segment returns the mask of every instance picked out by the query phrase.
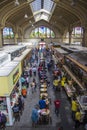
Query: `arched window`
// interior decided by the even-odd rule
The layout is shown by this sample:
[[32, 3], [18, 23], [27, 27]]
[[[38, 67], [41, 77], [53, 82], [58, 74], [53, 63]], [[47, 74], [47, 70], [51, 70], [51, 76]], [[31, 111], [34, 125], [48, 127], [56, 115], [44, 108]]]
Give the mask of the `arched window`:
[[6, 39], [10, 39], [14, 38], [14, 36], [13, 29], [10, 27], [5, 27], [3, 30], [3, 38]]
[[83, 28], [81, 27], [75, 27], [74, 29], [73, 27], [72, 36], [74, 38], [81, 38], [83, 35]]
[[32, 31], [30, 35], [30, 38], [55, 38], [55, 33], [50, 29], [46, 27], [42, 26], [41, 26], [37, 28], [36, 28], [33, 30]]

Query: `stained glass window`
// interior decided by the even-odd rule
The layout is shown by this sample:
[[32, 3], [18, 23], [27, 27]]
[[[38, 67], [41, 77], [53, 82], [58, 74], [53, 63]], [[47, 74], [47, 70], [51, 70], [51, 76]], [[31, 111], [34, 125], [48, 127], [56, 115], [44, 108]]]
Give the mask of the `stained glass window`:
[[36, 28], [33, 30], [32, 31], [30, 35], [30, 38], [55, 38], [55, 33], [53, 31], [46, 27], [42, 26], [41, 26], [37, 28]]
[[33, 37], [40, 38], [51, 38], [49, 37], [54, 38], [55, 38], [55, 33], [53, 31], [46, 27], [42, 26], [39, 27], [33, 30], [32, 31], [30, 35], [30, 38], [35, 38]]
[[6, 27], [3, 29], [3, 38], [8, 38], [6, 39], [13, 38], [14, 38], [14, 34], [12, 28]]
[[72, 36], [75, 37], [81, 37], [83, 35], [83, 31], [82, 27], [75, 27], [74, 29], [73, 27]]

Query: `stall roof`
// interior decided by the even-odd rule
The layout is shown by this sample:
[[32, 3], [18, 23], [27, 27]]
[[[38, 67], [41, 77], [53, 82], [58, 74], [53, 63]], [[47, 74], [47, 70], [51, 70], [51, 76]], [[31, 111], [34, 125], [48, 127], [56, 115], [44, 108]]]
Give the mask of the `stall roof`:
[[64, 54], [68, 54], [68, 52], [60, 48], [55, 48], [59, 53]]
[[3, 51], [9, 53], [13, 53], [13, 52], [22, 48], [26, 46], [27, 45], [15, 45], [11, 46], [5, 46], [3, 47]]
[[6, 67], [10, 67], [8, 66], [12, 67], [17, 66], [19, 62], [14, 62], [12, 61], [8, 63], [4, 66]]
[[26, 49], [23, 53], [22, 51], [22, 55], [18, 57], [16, 57], [15, 56], [14, 61], [19, 61], [23, 60], [25, 56], [29, 53], [31, 49]]
[[0, 51], [0, 58], [1, 58], [7, 55], [7, 54], [2, 51]]
[[84, 51], [82, 50], [87, 51], [87, 47], [77, 46], [73, 45], [75, 46], [71, 45], [61, 45], [61, 47], [72, 52], [75, 52]]
[[19, 63], [20, 62], [12, 62], [10, 63], [11, 62], [8, 63], [4, 66], [0, 68], [0, 74], [1, 78], [3, 76], [8, 76], [15, 68]]
[[80, 63], [85, 66], [87, 66], [87, 51], [83, 50], [85, 51], [81, 51], [67, 55], [74, 59]]

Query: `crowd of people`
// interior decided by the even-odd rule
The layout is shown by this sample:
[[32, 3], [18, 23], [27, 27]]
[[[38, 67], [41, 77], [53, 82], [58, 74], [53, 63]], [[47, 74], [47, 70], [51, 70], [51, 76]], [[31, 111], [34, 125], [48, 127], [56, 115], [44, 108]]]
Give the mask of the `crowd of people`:
[[[63, 69], [59, 67], [59, 63], [57, 64], [55, 64], [53, 59], [52, 56], [52, 50], [48, 49], [46, 51], [46, 47], [42, 52], [39, 52], [39, 49], [35, 48], [32, 52], [31, 60], [28, 62], [30, 62], [30, 66], [27, 72], [24, 72], [22, 76], [21, 77], [22, 88], [21, 95], [19, 95], [18, 99], [14, 105], [12, 109], [13, 110], [13, 114], [15, 119], [15, 121], [20, 121], [20, 116], [21, 116], [24, 109], [24, 101], [27, 96], [27, 90], [30, 86], [32, 94], [37, 91], [37, 88], [38, 86], [40, 91], [41, 85], [45, 84], [47, 90], [47, 87], [53, 86], [53, 91], [56, 92], [62, 92], [64, 89], [65, 83], [67, 82], [67, 78], [63, 71]], [[42, 124], [52, 122], [52, 119], [50, 115], [50, 109], [49, 105], [51, 104], [51, 99], [47, 93], [47, 95], [42, 93], [40, 95], [40, 100], [36, 102], [36, 106], [35, 104], [32, 110], [31, 117], [32, 122], [32, 126], [35, 127], [38, 125], [36, 124]], [[73, 96], [71, 103], [71, 115], [75, 125], [75, 129], [78, 129], [82, 123], [81, 120], [81, 114], [78, 103], [77, 102], [75, 98]], [[54, 102], [54, 110], [57, 117], [58, 117], [60, 112], [61, 100], [55, 98]], [[7, 121], [6, 116], [2, 113], [0, 111], [0, 127], [5, 127], [6, 121]], [[85, 111], [85, 115], [83, 119], [83, 125], [85, 126], [85, 130], [87, 130], [87, 111]], [[52, 72], [53, 82], [52, 86], [50, 83], [50, 79], [48, 77], [47, 72], [49, 73], [51, 69]], [[39, 77], [39, 81], [40, 87], [36, 81], [37, 75]], [[48, 115], [42, 114], [45, 113], [46, 113], [47, 111]], [[61, 127], [60, 130], [63, 130], [63, 127]], [[32, 79], [31, 81], [29, 80]], [[47, 102], [48, 100], [48, 104]]]

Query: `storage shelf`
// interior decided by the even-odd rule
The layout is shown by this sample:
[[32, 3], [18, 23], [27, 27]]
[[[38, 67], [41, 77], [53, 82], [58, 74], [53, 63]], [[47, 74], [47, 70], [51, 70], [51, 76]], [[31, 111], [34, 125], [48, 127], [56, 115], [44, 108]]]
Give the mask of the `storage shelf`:
[[82, 90], [85, 90], [81, 83], [79, 82], [69, 69], [66, 65], [63, 65], [63, 67], [65, 70], [75, 82], [79, 85]]

